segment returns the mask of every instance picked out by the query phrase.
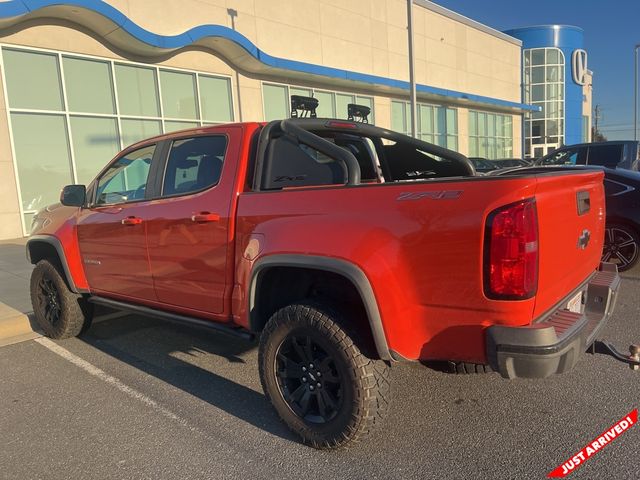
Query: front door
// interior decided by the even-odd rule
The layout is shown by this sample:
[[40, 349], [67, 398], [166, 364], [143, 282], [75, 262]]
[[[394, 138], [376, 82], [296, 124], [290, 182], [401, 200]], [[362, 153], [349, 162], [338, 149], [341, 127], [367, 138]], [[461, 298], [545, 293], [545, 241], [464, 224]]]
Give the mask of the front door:
[[228, 248], [233, 186], [235, 179], [235, 164], [224, 159], [238, 157], [240, 137], [238, 127], [230, 127], [221, 134], [175, 139], [170, 143], [162, 185], [161, 198], [153, 201], [146, 213], [148, 238], [149, 260], [156, 294], [159, 301], [166, 305], [174, 306], [189, 313], [221, 314], [224, 309], [228, 277], [229, 254], [233, 252]]
[[120, 297], [124, 300], [133, 300], [154, 301], [156, 297], [150, 272], [146, 244], [146, 226], [144, 222], [145, 210], [149, 202], [145, 199], [147, 186], [152, 164], [156, 157], [156, 145], [151, 145], [124, 154], [113, 162], [96, 181], [94, 198], [90, 200], [90, 207], [84, 210], [79, 217], [77, 226], [79, 245], [85, 272], [91, 290], [96, 293]]

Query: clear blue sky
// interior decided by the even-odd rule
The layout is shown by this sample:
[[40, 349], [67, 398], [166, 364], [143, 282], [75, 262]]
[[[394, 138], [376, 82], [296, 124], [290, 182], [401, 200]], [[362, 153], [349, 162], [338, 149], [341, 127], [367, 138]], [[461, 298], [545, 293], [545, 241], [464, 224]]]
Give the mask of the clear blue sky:
[[600, 130], [610, 139], [633, 139], [633, 50], [635, 45], [640, 44], [640, 0], [434, 0], [440, 5], [498, 30], [544, 24], [567, 24], [582, 27], [585, 35], [585, 48], [589, 55], [588, 66], [594, 73], [594, 105], [598, 104], [601, 108]]

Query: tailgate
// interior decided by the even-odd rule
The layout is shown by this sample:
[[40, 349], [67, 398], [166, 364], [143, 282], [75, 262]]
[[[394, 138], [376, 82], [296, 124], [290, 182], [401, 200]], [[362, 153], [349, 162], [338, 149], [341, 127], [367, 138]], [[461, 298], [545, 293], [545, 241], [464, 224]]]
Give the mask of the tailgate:
[[581, 173], [557, 173], [539, 176], [535, 194], [537, 205], [539, 228], [539, 278], [533, 319], [542, 315], [577, 288], [590, 276], [599, 265], [604, 240], [605, 206], [602, 171]]

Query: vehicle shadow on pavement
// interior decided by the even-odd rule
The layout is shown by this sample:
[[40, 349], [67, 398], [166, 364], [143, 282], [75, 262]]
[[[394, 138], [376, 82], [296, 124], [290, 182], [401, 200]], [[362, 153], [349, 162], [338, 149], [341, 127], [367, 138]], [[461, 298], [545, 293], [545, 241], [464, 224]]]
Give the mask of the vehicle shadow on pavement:
[[22, 313], [27, 313], [31, 311], [31, 305], [29, 295], [29, 280], [33, 266], [26, 261], [25, 256], [25, 245], [18, 240], [14, 241], [0, 241], [0, 302]]
[[245, 365], [246, 361], [241, 355], [257, 348], [257, 342], [248, 342], [221, 334], [187, 326], [179, 326], [159, 320], [133, 315], [129, 315], [103, 321], [96, 324], [80, 339], [89, 345], [156, 378], [190, 394], [262, 430], [285, 439], [296, 441], [295, 436], [282, 424], [264, 394], [230, 379], [240, 377], [259, 389], [259, 384], [256, 380], [257, 365]]

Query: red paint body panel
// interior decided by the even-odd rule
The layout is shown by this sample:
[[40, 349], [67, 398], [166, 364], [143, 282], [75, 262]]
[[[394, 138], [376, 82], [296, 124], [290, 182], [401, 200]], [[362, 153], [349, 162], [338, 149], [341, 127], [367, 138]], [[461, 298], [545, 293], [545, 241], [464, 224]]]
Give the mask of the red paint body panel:
[[[553, 176], [539, 176], [536, 194], [539, 221], [539, 237], [540, 253], [539, 282], [540, 288], [536, 297], [534, 316], [540, 316], [559, 302], [566, 293], [574, 289], [592, 272], [598, 267], [604, 242], [605, 204], [602, 172], [594, 172], [583, 175], [572, 175], [560, 178]], [[578, 216], [576, 198], [578, 191], [589, 191], [590, 210], [582, 216]], [[585, 249], [578, 248], [577, 243], [579, 237], [586, 228], [590, 233], [590, 241]]]
[[[389, 347], [408, 359], [445, 359], [481, 362], [485, 360], [484, 329], [491, 325], [527, 326], [542, 312], [573, 290], [593, 272], [598, 264], [602, 247], [604, 202], [601, 173], [589, 173], [583, 176], [573, 175], [568, 180], [557, 176], [514, 178], [478, 177], [457, 182], [448, 181], [410, 184], [369, 185], [352, 188], [314, 189], [245, 194], [240, 197], [238, 216], [238, 239], [257, 233], [265, 238], [261, 255], [292, 253], [329, 256], [351, 261], [362, 269], [372, 284], [381, 313]], [[537, 297], [520, 301], [487, 300], [483, 292], [483, 268], [484, 226], [487, 215], [496, 208], [515, 201], [536, 196], [541, 228], [541, 277]], [[578, 219], [573, 188], [566, 192], [563, 185], [591, 189], [591, 214]], [[462, 191], [460, 198], [435, 200], [428, 197], [413, 201], [397, 201], [400, 194], [443, 190]], [[577, 251], [578, 228], [591, 228], [595, 239], [586, 250]], [[238, 282], [246, 281], [249, 262], [239, 258]], [[247, 285], [240, 282], [241, 290], [246, 291]], [[541, 198], [536, 195], [538, 187], [542, 192]]]
[[125, 225], [121, 222], [128, 217], [144, 218], [150, 202], [138, 202], [114, 207], [101, 207], [82, 210], [77, 217], [77, 232], [80, 251], [84, 264], [85, 273], [91, 289], [98, 289], [102, 292], [144, 301], [156, 301], [156, 297], [148, 261], [146, 238], [146, 226], [144, 222], [133, 225]]
[[[234, 244], [229, 236], [233, 231], [231, 221], [233, 211], [236, 174], [243, 133], [240, 127], [221, 127], [216, 130], [227, 137], [228, 142], [220, 180], [217, 185], [202, 192], [189, 195], [154, 200], [146, 207], [145, 220], [147, 227], [147, 242], [151, 273], [158, 301], [163, 304], [187, 308], [207, 314], [225, 314], [227, 275], [232, 269], [233, 261], [228, 254], [229, 246]], [[201, 214], [217, 215], [218, 220], [209, 222], [198, 222], [196, 216]]]
[[[95, 227], [93, 235], [80, 233], [80, 248], [76, 240], [75, 217], [79, 215], [80, 226], [90, 224], [88, 210], [56, 216], [45, 233], [59, 236], [73, 264], [72, 274], [78, 285], [88, 285], [83, 276], [86, 269], [90, 290], [118, 298], [135, 293], [140, 304], [248, 327], [248, 293], [252, 269], [258, 259], [277, 254], [317, 255], [345, 260], [360, 268], [371, 284], [381, 316], [389, 348], [409, 359], [443, 359], [485, 363], [484, 329], [492, 325], [526, 326], [581, 284], [598, 266], [603, 241], [604, 211], [602, 172], [496, 177], [475, 177], [404, 183], [367, 184], [351, 187], [306, 188], [253, 193], [246, 184], [252, 136], [260, 124], [243, 124], [200, 129], [191, 133], [225, 133], [231, 139], [220, 183], [212, 189], [191, 196], [140, 202], [126, 208], [144, 220], [141, 225], [117, 226], [114, 222]], [[489, 300], [483, 291], [483, 259], [486, 218], [492, 210], [525, 198], [536, 198], [539, 226], [539, 278], [537, 295], [525, 301]], [[91, 265], [83, 267], [79, 256], [96, 256], [112, 247], [94, 237], [112, 236], [128, 245], [114, 264], [121, 270], [120, 276], [107, 272], [95, 278]], [[576, 212], [576, 191], [589, 190], [591, 210], [581, 217]], [[220, 221], [196, 225], [189, 217], [202, 211], [220, 215]], [[577, 248], [577, 240], [584, 229], [590, 230], [592, 240], [584, 250]], [[441, 198], [429, 192], [461, 192]], [[110, 213], [119, 220], [124, 213]], [[146, 235], [146, 248], [139, 243]]]
[[33, 226], [32, 235], [48, 235], [57, 238], [61, 243], [71, 275], [77, 288], [83, 290], [89, 290], [89, 284], [86, 278], [83, 264], [78, 244], [78, 240], [76, 226], [76, 216], [81, 210], [77, 208], [64, 206], [56, 204], [45, 208], [42, 214], [42, 219]]

